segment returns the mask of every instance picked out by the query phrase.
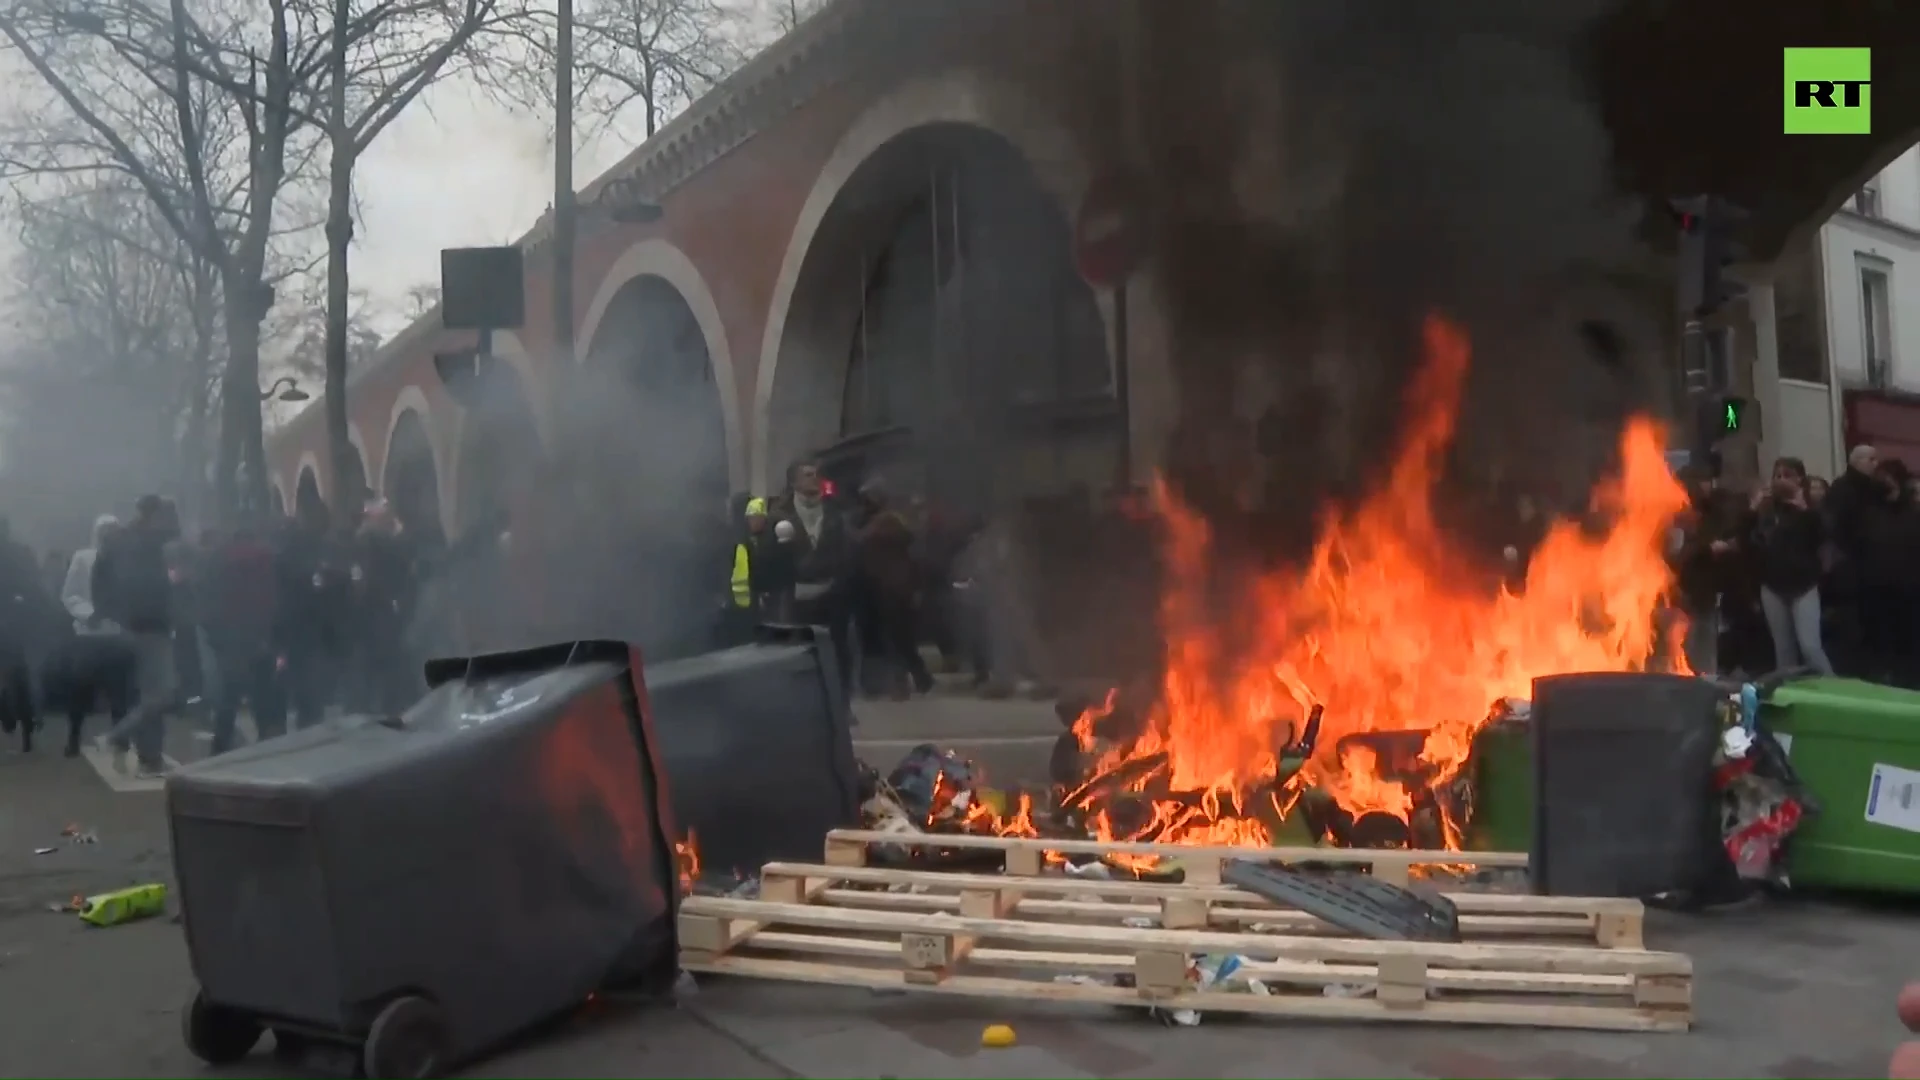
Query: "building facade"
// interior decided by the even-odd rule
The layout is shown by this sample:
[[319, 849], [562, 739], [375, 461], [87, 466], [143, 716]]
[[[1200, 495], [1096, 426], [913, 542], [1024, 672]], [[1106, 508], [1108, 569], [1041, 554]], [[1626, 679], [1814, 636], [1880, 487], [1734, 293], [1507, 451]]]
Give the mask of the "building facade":
[[1843, 468], [1847, 447], [1866, 441], [1920, 469], [1920, 146], [1908, 149], [1862, 185], [1805, 243], [1784, 254], [1774, 266], [1770, 284], [1753, 289], [1752, 308], [1757, 334], [1756, 390], [1765, 418], [1761, 441], [1762, 457], [1794, 456], [1804, 460], [1813, 473], [1831, 477]]

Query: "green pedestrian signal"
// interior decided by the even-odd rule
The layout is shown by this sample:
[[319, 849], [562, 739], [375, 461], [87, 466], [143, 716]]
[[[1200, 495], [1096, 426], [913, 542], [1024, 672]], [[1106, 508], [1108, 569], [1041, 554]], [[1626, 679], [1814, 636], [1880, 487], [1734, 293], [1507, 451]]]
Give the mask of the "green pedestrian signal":
[[1744, 426], [1745, 400], [1737, 398], [1723, 399], [1721, 411], [1721, 425], [1723, 433], [1729, 435], [1739, 433]]

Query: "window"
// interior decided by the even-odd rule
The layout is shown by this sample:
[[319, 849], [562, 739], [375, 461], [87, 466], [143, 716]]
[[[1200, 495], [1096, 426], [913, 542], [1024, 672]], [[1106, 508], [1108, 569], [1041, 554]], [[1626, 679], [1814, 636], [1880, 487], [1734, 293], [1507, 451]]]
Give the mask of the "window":
[[1803, 249], [1783, 255], [1776, 266], [1775, 299], [1778, 369], [1780, 377], [1824, 385], [1828, 380], [1825, 335], [1821, 307], [1821, 277], [1819, 259], [1810, 245]]
[[1860, 215], [1873, 218], [1882, 218], [1881, 195], [1877, 176], [1858, 190], [1852, 200], [1852, 209]]
[[1886, 270], [1863, 266], [1860, 270], [1861, 297], [1863, 320], [1862, 348], [1867, 385], [1874, 389], [1884, 389], [1889, 385], [1892, 368], [1892, 337], [1889, 274]]

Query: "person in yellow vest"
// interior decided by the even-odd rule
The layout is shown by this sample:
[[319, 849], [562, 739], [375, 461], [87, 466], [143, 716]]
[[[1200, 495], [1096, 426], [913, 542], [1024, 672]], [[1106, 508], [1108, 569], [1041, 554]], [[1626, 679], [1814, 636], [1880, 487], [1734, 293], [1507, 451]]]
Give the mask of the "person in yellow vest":
[[768, 508], [765, 498], [754, 497], [745, 501], [742, 517], [747, 528], [734, 545], [725, 624], [728, 643], [738, 643], [751, 637], [754, 626], [763, 619], [772, 616], [773, 541], [768, 528]]

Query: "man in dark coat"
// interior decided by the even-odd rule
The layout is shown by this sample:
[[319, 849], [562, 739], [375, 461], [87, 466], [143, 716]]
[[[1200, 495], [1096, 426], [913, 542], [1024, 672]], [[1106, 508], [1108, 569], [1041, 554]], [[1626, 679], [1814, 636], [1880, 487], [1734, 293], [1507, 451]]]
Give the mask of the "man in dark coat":
[[234, 745], [236, 720], [243, 701], [251, 706], [258, 738], [265, 740], [285, 734], [286, 704], [279, 671], [281, 653], [277, 599], [280, 587], [274, 551], [254, 529], [242, 526], [220, 544], [207, 560], [202, 592], [203, 625], [220, 674], [213, 716], [214, 730], [212, 753], [223, 753]]
[[776, 540], [787, 546], [787, 564], [792, 567], [795, 621], [825, 627], [829, 630], [842, 682], [851, 690], [854, 659], [848, 591], [851, 539], [846, 521], [827, 496], [816, 462], [800, 461], [788, 470], [788, 489], [775, 523]]
[[176, 572], [169, 564], [169, 549], [178, 536], [164, 500], [151, 494], [137, 501], [134, 521], [114, 534], [97, 554], [92, 572], [92, 596], [96, 616], [122, 626], [132, 654], [137, 707], [101, 739], [113, 751], [115, 768], [126, 770], [125, 750], [134, 749], [141, 777], [156, 778], [164, 773], [165, 714], [173, 707], [176, 684], [173, 610]]

